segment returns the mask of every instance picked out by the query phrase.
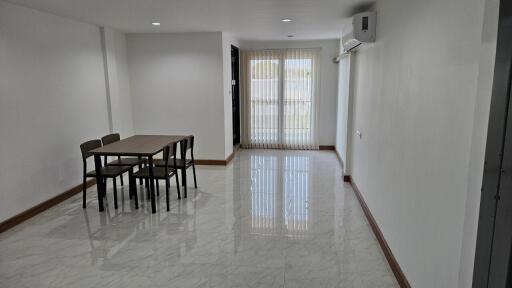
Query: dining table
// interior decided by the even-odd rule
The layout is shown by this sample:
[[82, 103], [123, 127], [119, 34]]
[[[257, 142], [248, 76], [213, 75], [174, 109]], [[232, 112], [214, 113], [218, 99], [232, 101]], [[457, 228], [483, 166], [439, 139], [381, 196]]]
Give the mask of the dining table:
[[[163, 151], [164, 147], [180, 141], [186, 138], [188, 136], [180, 135], [135, 135], [121, 140], [101, 147], [90, 151], [94, 157], [95, 168], [98, 173], [96, 173], [96, 183], [101, 183], [102, 179], [101, 172], [102, 163], [101, 158], [105, 156], [120, 157], [136, 157], [147, 158], [147, 164], [149, 169], [150, 183], [150, 196], [152, 213], [156, 213], [155, 184], [153, 176], [153, 157]], [[105, 195], [106, 191], [104, 191], [106, 185], [97, 185], [98, 195], [98, 203], [100, 212], [104, 211], [103, 199], [102, 195]]]

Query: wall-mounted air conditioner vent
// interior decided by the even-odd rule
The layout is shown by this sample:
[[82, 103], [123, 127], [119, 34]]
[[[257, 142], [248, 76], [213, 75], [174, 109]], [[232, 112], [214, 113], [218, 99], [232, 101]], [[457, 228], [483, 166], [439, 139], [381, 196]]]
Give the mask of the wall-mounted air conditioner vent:
[[351, 51], [357, 48], [363, 43], [368, 43], [375, 42], [376, 38], [376, 12], [365, 12], [357, 14], [352, 17], [352, 24], [348, 31], [343, 35], [342, 39], [342, 43], [344, 51]]

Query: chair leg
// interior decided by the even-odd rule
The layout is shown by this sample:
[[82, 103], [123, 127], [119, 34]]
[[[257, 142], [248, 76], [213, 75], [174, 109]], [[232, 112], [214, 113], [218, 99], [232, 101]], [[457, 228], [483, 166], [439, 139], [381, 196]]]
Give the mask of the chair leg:
[[133, 176], [131, 176], [133, 172], [129, 174], [128, 184], [129, 188], [129, 199], [132, 200], [133, 198], [134, 191], [134, 187], [132, 187], [133, 183], [131, 182], [133, 182], [131, 178]]
[[133, 170], [134, 169], [130, 170], [129, 184], [131, 197], [133, 197], [135, 202], [135, 209], [138, 209], [138, 199], [136, 183], [136, 179], [134, 178], [133, 177]]
[[83, 208], [86, 208], [86, 192], [87, 186], [86, 182], [86, 178], [84, 175], [83, 180], [83, 188], [82, 186], [83, 192]]
[[133, 199], [133, 189], [132, 184], [133, 184], [132, 182], [133, 168], [128, 172], [129, 178], [128, 186], [129, 188], [129, 198], [130, 200]]
[[[124, 186], [123, 174], [120, 175], [120, 180], [121, 186]], [[121, 161], [121, 157], [119, 156], [117, 157], [118, 161]]]
[[144, 179], [145, 183], [146, 193], [146, 197], [149, 202], [150, 199], [150, 188], [148, 179]]
[[102, 197], [105, 198], [106, 198], [107, 190], [107, 178], [103, 178], [102, 181], [103, 192]]
[[136, 182], [134, 178], [132, 185], [133, 185], [133, 195], [135, 203], [135, 209], [136, 209], [140, 208], [138, 206], [138, 195], [137, 193]]
[[167, 178], [165, 182], [166, 182], [166, 205], [167, 211], [171, 210], [169, 208], [170, 205], [169, 204], [169, 178]]
[[184, 198], [187, 198], [187, 183], [186, 168], [183, 168], [182, 171], [182, 184], [184, 187]]
[[117, 209], [118, 209], [117, 194], [117, 188], [116, 179], [115, 177], [111, 178], [113, 179], [114, 201], [114, 208]]
[[195, 164], [193, 161], [192, 166], [193, 171], [194, 183], [195, 189], [197, 189], [197, 185], [196, 174]]
[[158, 179], [155, 179], [156, 186], [157, 196], [159, 196], [159, 189], [160, 191], [159, 187], [159, 183]]
[[178, 174], [177, 170], [175, 175], [174, 175], [176, 182], [177, 189], [177, 193], [178, 199], [181, 199], [180, 190], [180, 186]]
[[[139, 180], [139, 185], [142, 186], [143, 184], [143, 180], [141, 177]], [[139, 164], [138, 167], [139, 171], [142, 170], [143, 167], [142, 164]], [[142, 157], [139, 157], [139, 161], [141, 158]]]

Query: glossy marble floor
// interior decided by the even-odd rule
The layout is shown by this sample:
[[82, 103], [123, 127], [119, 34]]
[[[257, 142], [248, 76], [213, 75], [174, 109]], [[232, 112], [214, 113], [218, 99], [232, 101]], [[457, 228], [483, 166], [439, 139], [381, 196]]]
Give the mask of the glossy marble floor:
[[[1, 288], [16, 287], [180, 287], [311, 287], [398, 287], [389, 267], [350, 187], [342, 182], [339, 164], [333, 152], [240, 150], [232, 163], [226, 167], [198, 166], [199, 189], [194, 190], [191, 186], [188, 199], [178, 200], [173, 186], [170, 212], [165, 212], [165, 197], [160, 197], [158, 214], [150, 214], [149, 202], [142, 200], [142, 207], [137, 211], [127, 199], [127, 190], [118, 210], [113, 209], [112, 192], [108, 193], [108, 205], [105, 213], [98, 213], [95, 186], [89, 189], [87, 210], [81, 208], [81, 195], [76, 196], [12, 229], [0, 235], [0, 284]], [[145, 197], [142, 190], [139, 197]]]

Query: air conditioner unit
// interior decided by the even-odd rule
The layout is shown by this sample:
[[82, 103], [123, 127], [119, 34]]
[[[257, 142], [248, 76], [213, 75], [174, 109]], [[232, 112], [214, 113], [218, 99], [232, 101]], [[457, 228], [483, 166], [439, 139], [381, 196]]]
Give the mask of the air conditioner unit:
[[365, 12], [354, 15], [352, 18], [352, 24], [347, 32], [343, 34], [342, 41], [343, 49], [347, 52], [355, 49], [363, 43], [368, 43], [375, 42], [376, 38], [376, 12]]

